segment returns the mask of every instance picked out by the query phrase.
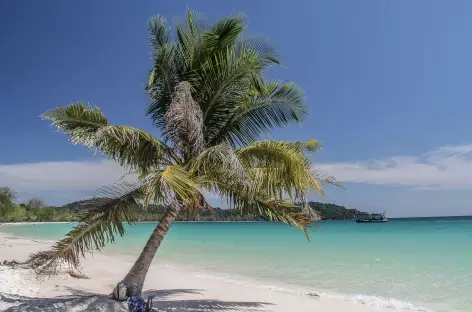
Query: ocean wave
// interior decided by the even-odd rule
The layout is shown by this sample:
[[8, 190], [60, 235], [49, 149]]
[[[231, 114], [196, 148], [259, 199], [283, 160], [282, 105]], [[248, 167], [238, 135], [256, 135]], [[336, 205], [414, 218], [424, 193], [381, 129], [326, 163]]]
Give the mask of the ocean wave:
[[434, 311], [426, 308], [417, 306], [407, 301], [391, 298], [361, 294], [348, 295], [315, 290], [313, 291], [301, 289], [295, 289], [268, 284], [256, 283], [233, 276], [219, 276], [206, 273], [196, 272], [192, 274], [196, 277], [201, 278], [222, 281], [228, 283], [251, 288], [264, 289], [272, 291], [297, 295], [317, 297], [323, 298], [334, 301], [351, 302], [357, 304], [362, 304], [378, 308], [401, 309], [405, 311], [426, 312], [434, 312]]
[[360, 294], [354, 295], [328, 295], [326, 296], [337, 300], [341, 300], [348, 301], [380, 308], [403, 309], [403, 310], [423, 312], [435, 312], [423, 307], [419, 307], [407, 301], [404, 301], [393, 298], [388, 298], [377, 296], [368, 295]]

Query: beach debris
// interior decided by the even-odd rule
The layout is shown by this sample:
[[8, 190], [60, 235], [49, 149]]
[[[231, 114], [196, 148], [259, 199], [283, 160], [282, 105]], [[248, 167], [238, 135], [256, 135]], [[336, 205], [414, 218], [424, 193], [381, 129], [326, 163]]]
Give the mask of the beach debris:
[[7, 261], [9, 260], [4, 260], [2, 264], [2, 265], [11, 267], [15, 267], [21, 264], [23, 264], [25, 263], [19, 262], [15, 260]]
[[113, 296], [116, 300], [121, 301], [125, 301], [128, 299], [127, 292], [127, 286], [123, 283], [119, 282], [121, 283], [116, 284], [118, 285], [114, 288], [113, 292]]
[[155, 296], [156, 295], [150, 295], [152, 296], [148, 296], [148, 299], [146, 303], [145, 311], [148, 312], [152, 312], [153, 310], [153, 300]]
[[320, 295], [318, 293], [314, 292], [310, 292], [306, 295], [318, 298], [320, 298]]
[[31, 255], [27, 261], [26, 261], [33, 269], [38, 270], [49, 261], [52, 259], [53, 255], [54, 254], [50, 251], [42, 251]]
[[80, 272], [75, 272], [71, 270], [67, 272], [71, 277], [79, 279], [89, 279], [91, 278], [86, 275]]

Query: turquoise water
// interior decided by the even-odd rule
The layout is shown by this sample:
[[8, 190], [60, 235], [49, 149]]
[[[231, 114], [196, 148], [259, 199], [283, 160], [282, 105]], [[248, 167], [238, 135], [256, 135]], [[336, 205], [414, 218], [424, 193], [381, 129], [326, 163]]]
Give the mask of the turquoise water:
[[[174, 224], [159, 251], [155, 261], [185, 267], [206, 278], [220, 278], [230, 282], [247, 283], [254, 287], [275, 287], [280, 290], [298, 292], [316, 291], [341, 300], [352, 300], [378, 306], [415, 309], [422, 307], [439, 312], [453, 312], [472, 311], [472, 218], [452, 218], [395, 219], [386, 224], [357, 224], [351, 221], [323, 221], [310, 229], [311, 242], [307, 241], [303, 233], [284, 225], [268, 223], [178, 223]], [[128, 235], [118, 240], [116, 244], [109, 247], [109, 251], [133, 254], [138, 254], [154, 227], [155, 223], [142, 223], [129, 228]], [[71, 228], [69, 224], [46, 224], [48, 225], [1, 226], [0, 230], [23, 236], [34, 237], [40, 239], [58, 239]]]

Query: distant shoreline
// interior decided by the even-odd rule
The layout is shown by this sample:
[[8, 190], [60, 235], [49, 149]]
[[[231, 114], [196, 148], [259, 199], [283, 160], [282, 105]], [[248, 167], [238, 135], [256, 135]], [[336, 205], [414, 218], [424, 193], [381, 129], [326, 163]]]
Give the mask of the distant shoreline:
[[[3, 225], [8, 225], [6, 226], [15, 225], [31, 225], [52, 224], [59, 224], [78, 223], [78, 221], [48, 221], [40, 222], [36, 221], [28, 222], [23, 221], [19, 222], [0, 222], [0, 226]], [[211, 221], [207, 220], [209, 221], [174, 221], [174, 223], [255, 223], [268, 222], [266, 221]], [[140, 223], [157, 223], [160, 221], [140, 221], [142, 222], [137, 222]]]
[[19, 222], [0, 222], [0, 226], [5, 225], [31, 225], [50, 224], [64, 224], [71, 223], [75, 223], [78, 221], [50, 221], [40, 222], [36, 221], [28, 222], [23, 221]]
[[[0, 226], [5, 225], [5, 226], [22, 225], [30, 225], [53, 224], [59, 224], [78, 223], [78, 221], [43, 221], [45, 222], [37, 221], [33, 221], [29, 222], [23, 221], [18, 222], [0, 222]], [[235, 221], [213, 220], [206, 220], [204, 221], [174, 221], [174, 223], [272, 223], [271, 221]], [[389, 220], [392, 221], [419, 219], [452, 218], [472, 218], [472, 215], [464, 215], [460, 216], [441, 216], [419, 217], [390, 217]], [[354, 221], [350, 219], [323, 219], [313, 222], [315, 223], [319, 222], [334, 221]], [[157, 223], [160, 221], [156, 220], [157, 221], [141, 221], [137, 223]], [[273, 222], [274, 223], [278, 222]]]

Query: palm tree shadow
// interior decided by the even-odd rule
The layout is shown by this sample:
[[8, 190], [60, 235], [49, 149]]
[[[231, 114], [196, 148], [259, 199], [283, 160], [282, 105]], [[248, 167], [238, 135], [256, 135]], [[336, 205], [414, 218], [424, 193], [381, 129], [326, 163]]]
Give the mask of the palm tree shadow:
[[[0, 303], [12, 305], [3, 311], [8, 312], [51, 312], [55, 311], [64, 312], [72, 310], [77, 311], [103, 312], [108, 311], [123, 312], [128, 311], [126, 303], [112, 300], [108, 296], [92, 293], [77, 289], [68, 288], [72, 295], [47, 298], [37, 298], [0, 293]], [[190, 294], [202, 294], [202, 290], [190, 289], [166, 289], [164, 290], [149, 290], [143, 293], [143, 297], [147, 300], [147, 296], [154, 295], [153, 308], [156, 311], [177, 311], [198, 312], [205, 311], [210, 312], [251, 310], [262, 312], [264, 307], [272, 304], [261, 302], [225, 301], [208, 299], [186, 300], [173, 300], [169, 297]]]
[[143, 298], [146, 299], [150, 296], [155, 296], [154, 300], [165, 299], [170, 298], [168, 297], [183, 295], [188, 294], [192, 294], [197, 295], [202, 294], [203, 290], [199, 289], [164, 289], [158, 290], [154, 289], [150, 289], [143, 292], [142, 295]]
[[0, 293], [0, 302], [1, 306], [9, 306], [3, 311], [8, 312], [51, 312], [55, 311], [64, 312], [73, 310], [78, 311], [111, 311], [124, 312], [128, 311], [127, 308], [126, 303], [114, 301], [107, 296], [94, 294], [95, 295], [76, 294], [47, 298], [39, 298]]
[[169, 300], [167, 301], [158, 301], [154, 302], [153, 307], [156, 311], [180, 311], [197, 312], [206, 311], [210, 312], [225, 311], [239, 311], [249, 309], [252, 311], [266, 311], [261, 309], [269, 303], [255, 302], [225, 301], [215, 300]]

